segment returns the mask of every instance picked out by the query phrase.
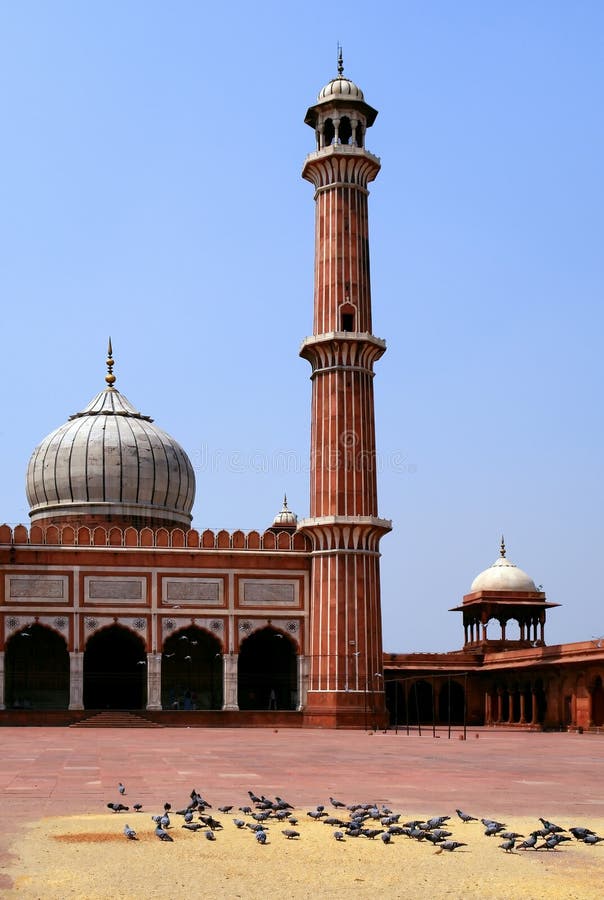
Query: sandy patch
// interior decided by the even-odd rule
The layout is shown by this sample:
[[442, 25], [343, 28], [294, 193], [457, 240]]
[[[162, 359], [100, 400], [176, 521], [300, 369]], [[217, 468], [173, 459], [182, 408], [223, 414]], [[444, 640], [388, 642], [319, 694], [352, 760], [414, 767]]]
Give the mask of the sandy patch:
[[[380, 839], [348, 838], [338, 843], [333, 837], [333, 828], [311, 820], [304, 811], [299, 811], [299, 839], [289, 840], [280, 832], [287, 825], [271, 820], [265, 847], [258, 844], [250, 829], [238, 830], [232, 822], [233, 815], [216, 814], [225, 826], [211, 843], [202, 832], [192, 833], [182, 829], [182, 817], [172, 816], [173, 843], [162, 843], [154, 834], [151, 812], [45, 818], [25, 826], [11, 846], [14, 862], [7, 868], [15, 886], [2, 892], [4, 897], [101, 900], [108, 898], [178, 898], [196, 895], [263, 900], [270, 895], [281, 898], [368, 898], [378, 894], [390, 898], [418, 898], [481, 896], [481, 900], [512, 900], [518, 898], [601, 900], [604, 869], [604, 844], [593, 847], [570, 841], [555, 851], [530, 851], [508, 854], [499, 848], [500, 838], [485, 838], [481, 824], [450, 821], [453, 838], [469, 845], [450, 853], [436, 853], [433, 845], [398, 836], [386, 847]], [[508, 828], [527, 834], [541, 824], [530, 818], [507, 819]], [[561, 825], [585, 824], [604, 835], [604, 819], [587, 822], [563, 821]], [[121, 832], [126, 822], [137, 831], [139, 841], [128, 841]], [[423, 813], [405, 813], [405, 818], [421, 818]]]

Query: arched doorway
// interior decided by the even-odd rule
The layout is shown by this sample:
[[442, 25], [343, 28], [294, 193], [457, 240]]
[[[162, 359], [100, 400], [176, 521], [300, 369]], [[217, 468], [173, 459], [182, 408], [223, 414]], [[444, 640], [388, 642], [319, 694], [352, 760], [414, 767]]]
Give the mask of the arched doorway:
[[133, 632], [119, 625], [112, 625], [97, 632], [88, 639], [84, 654], [83, 692], [84, 708], [89, 709], [140, 709], [144, 707], [146, 695], [146, 653], [143, 640]]
[[599, 727], [604, 726], [604, 690], [601, 676], [597, 676], [591, 693], [591, 721], [594, 726]]
[[5, 703], [7, 708], [67, 709], [69, 701], [69, 655], [64, 638], [52, 629], [38, 624], [32, 624], [11, 637], [7, 643], [5, 654]]
[[162, 657], [162, 705], [164, 709], [221, 709], [223, 702], [223, 671], [222, 650], [220, 642], [215, 636], [196, 626], [190, 626], [174, 633], [165, 642]]
[[432, 723], [434, 718], [433, 697], [433, 689], [431, 683], [423, 679], [413, 682], [410, 687], [408, 697], [409, 722], [415, 724], [419, 723], [424, 724]]
[[448, 677], [447, 680], [441, 685], [439, 693], [439, 723], [442, 725], [448, 724], [459, 725], [464, 723], [465, 714], [465, 701], [464, 688], [456, 681]]
[[271, 627], [265, 627], [246, 638], [241, 645], [238, 662], [238, 704], [240, 709], [245, 710], [257, 709], [264, 710], [271, 708], [290, 710], [296, 708], [298, 702], [296, 660], [296, 647], [290, 638]]

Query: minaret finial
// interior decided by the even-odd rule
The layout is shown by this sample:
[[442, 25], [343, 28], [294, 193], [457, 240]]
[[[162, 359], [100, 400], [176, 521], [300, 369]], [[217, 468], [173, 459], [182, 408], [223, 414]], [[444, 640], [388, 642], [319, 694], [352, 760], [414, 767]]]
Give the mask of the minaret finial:
[[506, 554], [506, 550], [505, 545], [504, 536], [502, 533], [501, 539], [500, 550], [500, 554], [501, 558], [505, 558]]
[[341, 77], [343, 76], [344, 68], [342, 46], [338, 41], [338, 76]]
[[113, 369], [114, 363], [112, 347], [111, 337], [109, 337], [106, 363], [107, 367], [107, 373], [105, 377], [105, 381], [110, 389], [112, 389], [117, 377], [113, 374]]
[[287, 497], [286, 493], [284, 493], [283, 506], [283, 511], [288, 511]]

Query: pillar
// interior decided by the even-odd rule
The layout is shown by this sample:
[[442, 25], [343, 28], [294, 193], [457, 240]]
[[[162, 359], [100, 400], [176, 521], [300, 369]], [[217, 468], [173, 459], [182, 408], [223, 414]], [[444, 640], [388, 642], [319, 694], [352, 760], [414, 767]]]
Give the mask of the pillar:
[[531, 692], [531, 724], [534, 725], [538, 723], [538, 708], [537, 693], [534, 688]]
[[162, 710], [161, 693], [161, 654], [155, 653], [147, 653], [147, 710]]
[[497, 688], [497, 723], [502, 723], [503, 707], [502, 698], [503, 692], [502, 688]]
[[520, 724], [526, 724], [525, 711], [525, 695], [523, 691], [520, 691], [519, 697], [520, 711], [520, 718], [519, 720]]
[[306, 705], [307, 685], [307, 664], [306, 657], [302, 654], [297, 655], [297, 681], [298, 697], [297, 710], [302, 711]]
[[68, 710], [80, 710], [84, 709], [83, 700], [83, 653], [79, 651], [73, 651], [69, 652], [70, 662], [69, 702]]
[[485, 693], [485, 704], [484, 709], [485, 725], [488, 725], [492, 724], [492, 700], [490, 692], [487, 690]]
[[5, 652], [0, 650], [0, 710], [5, 710]]
[[228, 653], [223, 656], [223, 710], [238, 710], [238, 654], [234, 653]]

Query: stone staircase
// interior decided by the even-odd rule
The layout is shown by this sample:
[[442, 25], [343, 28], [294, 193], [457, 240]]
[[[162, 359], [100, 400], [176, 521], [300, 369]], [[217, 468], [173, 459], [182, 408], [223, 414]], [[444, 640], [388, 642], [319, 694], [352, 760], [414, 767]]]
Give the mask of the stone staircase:
[[94, 713], [90, 716], [72, 724], [68, 727], [76, 728], [78, 727], [99, 728], [163, 728], [164, 726], [131, 712], [118, 710], [108, 710]]

